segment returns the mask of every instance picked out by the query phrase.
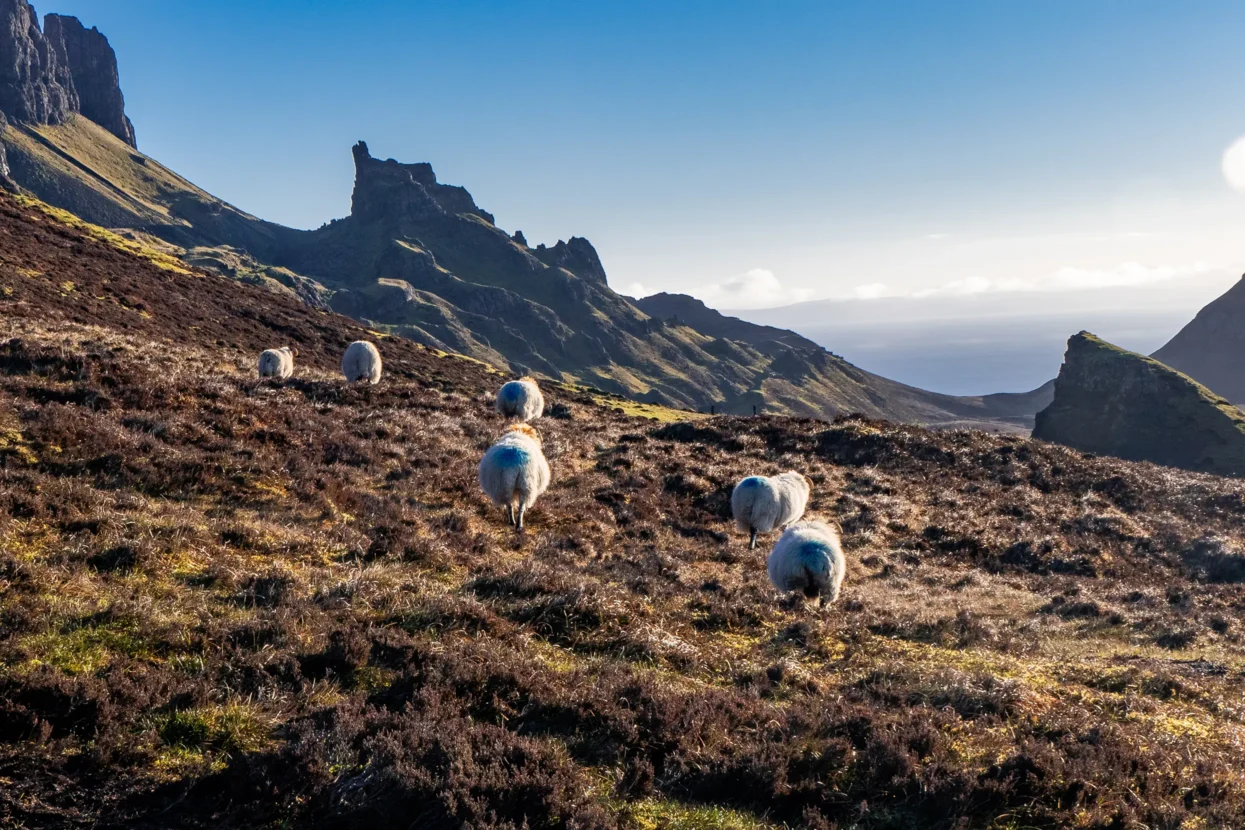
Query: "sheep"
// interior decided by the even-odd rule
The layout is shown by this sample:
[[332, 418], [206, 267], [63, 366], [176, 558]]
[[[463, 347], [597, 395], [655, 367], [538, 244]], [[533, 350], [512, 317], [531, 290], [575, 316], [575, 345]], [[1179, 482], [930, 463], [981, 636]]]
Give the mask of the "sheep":
[[504, 507], [510, 524], [520, 530], [524, 529], [524, 515], [547, 489], [551, 480], [551, 470], [543, 453], [541, 439], [536, 430], [526, 424], [516, 424], [509, 427], [500, 439], [490, 447], [479, 464], [478, 476], [481, 487], [495, 505]]
[[838, 530], [824, 522], [809, 521], [792, 525], [785, 530], [768, 558], [767, 569], [771, 581], [777, 590], [784, 593], [800, 591], [810, 600], [819, 596], [821, 608], [837, 600], [846, 571], [846, 561], [842, 550]]
[[735, 487], [731, 497], [732, 513], [739, 531], [750, 533], [750, 549], [755, 549], [758, 533], [770, 533], [775, 528], [784, 528], [799, 520], [804, 514], [811, 491], [812, 484], [808, 478], [796, 472], [787, 472], [775, 477], [752, 476], [744, 479]]
[[505, 383], [497, 393], [496, 408], [503, 416], [517, 418], [525, 423], [537, 419], [543, 416], [544, 402], [543, 396], [535, 380], [530, 377], [523, 377], [518, 380]]
[[348, 382], [367, 381], [373, 385], [379, 383], [382, 373], [382, 363], [380, 353], [373, 343], [365, 341], [355, 341], [348, 346], [344, 354], [341, 366], [343, 374]]
[[284, 347], [277, 349], [268, 349], [261, 353], [258, 364], [258, 373], [261, 378], [272, 378], [287, 379], [293, 375], [294, 361], [297, 351], [289, 347]]

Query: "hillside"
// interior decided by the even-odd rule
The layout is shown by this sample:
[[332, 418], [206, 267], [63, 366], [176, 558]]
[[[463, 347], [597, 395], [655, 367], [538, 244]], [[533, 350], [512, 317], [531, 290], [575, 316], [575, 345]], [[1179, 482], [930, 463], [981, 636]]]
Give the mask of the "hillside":
[[1245, 295], [1245, 277], [1226, 293], [1208, 305], [1168, 343], [1153, 355], [1157, 360], [1188, 375], [1215, 392], [1237, 404], [1245, 404]]
[[716, 315], [673, 324], [649, 314], [612, 290], [597, 251], [582, 237], [531, 247], [521, 233], [506, 234], [464, 188], [440, 183], [430, 165], [375, 159], [362, 141], [354, 149], [356, 179], [350, 214], [314, 231], [299, 231], [260, 220], [211, 195], [139, 151], [124, 105], [116, 59], [104, 36], [71, 18], [49, 15], [41, 32], [34, 10], [23, 0], [6, 0], [0, 11], [0, 45], [27, 61], [0, 81], [0, 182], [194, 264], [349, 316], [431, 347], [471, 356], [502, 370], [541, 375], [660, 405], [746, 414], [758, 411], [829, 418], [847, 412], [934, 425], [970, 424], [1013, 431], [1025, 430], [1032, 414], [997, 408], [989, 398], [961, 399], [927, 393], [868, 374], [789, 332], [758, 340], [750, 336], [752, 325]]
[[[369, 332], [337, 314], [196, 270], [125, 240], [0, 196], [0, 656], [0, 825], [18, 827], [277, 827], [822, 828], [1239, 826], [1245, 818], [1242, 711], [1245, 488], [1239, 482], [1101, 458], [1008, 436], [923, 430], [858, 419], [724, 418], [663, 422], [637, 418], [580, 390], [546, 387], [557, 416], [540, 422], [555, 481], [517, 537], [475, 489], [475, 461], [503, 427], [489, 403], [501, 377], [488, 367], [395, 338], [379, 338], [389, 374], [377, 388], [346, 388], [335, 373], [342, 345]], [[762, 561], [728, 523], [729, 488], [745, 473], [802, 468], [816, 482], [810, 513], [842, 522], [850, 569], [841, 602], [821, 616], [771, 593]], [[255, 380], [254, 357], [263, 345], [297, 345], [298, 375], [283, 386]]]
[[1070, 339], [1066, 358], [1055, 384], [1053, 404], [1038, 414], [1033, 437], [1088, 451], [1223, 475], [1245, 475], [1245, 413], [1192, 379], [1153, 359], [1118, 348], [1084, 331]]

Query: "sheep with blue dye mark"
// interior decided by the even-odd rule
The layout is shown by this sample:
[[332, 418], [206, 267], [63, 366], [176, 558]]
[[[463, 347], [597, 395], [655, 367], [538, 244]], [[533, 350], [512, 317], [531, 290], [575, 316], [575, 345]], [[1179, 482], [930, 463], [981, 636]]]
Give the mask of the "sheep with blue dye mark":
[[294, 367], [294, 358], [297, 354], [296, 350], [289, 347], [284, 347], [277, 349], [268, 349], [261, 353], [258, 364], [258, 373], [261, 378], [276, 378], [284, 380], [292, 376]]
[[791, 525], [782, 535], [768, 558], [767, 569], [772, 584], [782, 593], [801, 592], [809, 600], [820, 598], [820, 608], [837, 601], [846, 571], [846, 564], [838, 531], [824, 522], [808, 521]]
[[487, 451], [479, 465], [478, 476], [481, 487], [494, 504], [505, 509], [509, 523], [523, 530], [525, 513], [534, 505], [538, 497], [546, 491], [551, 481], [551, 470], [543, 452], [541, 439], [536, 430], [526, 424], [515, 424], [508, 428], [501, 438]]
[[497, 393], [496, 404], [497, 409], [503, 416], [527, 422], [540, 418], [543, 414], [544, 402], [543, 396], [535, 380], [530, 377], [525, 377], [504, 384]]
[[808, 478], [796, 472], [787, 472], [775, 477], [752, 476], [744, 479], [734, 488], [731, 499], [732, 513], [739, 531], [750, 533], [750, 549], [755, 549], [758, 534], [771, 532], [776, 528], [784, 528], [802, 518], [810, 496], [812, 484]]
[[355, 341], [348, 346], [343, 357], [341, 366], [343, 374], [348, 382], [352, 383], [366, 381], [373, 385], [379, 383], [382, 373], [382, 363], [380, 353], [373, 343], [365, 341]]

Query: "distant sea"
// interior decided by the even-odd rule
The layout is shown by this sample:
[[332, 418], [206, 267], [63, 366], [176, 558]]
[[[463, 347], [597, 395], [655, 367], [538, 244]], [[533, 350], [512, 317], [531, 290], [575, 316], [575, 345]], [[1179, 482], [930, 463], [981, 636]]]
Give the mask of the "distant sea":
[[867, 324], [840, 323], [827, 327], [805, 327], [798, 332], [866, 370], [923, 389], [957, 395], [1031, 391], [1058, 375], [1069, 335], [1086, 329], [1121, 347], [1147, 355], [1159, 349], [1190, 319], [1188, 314], [1151, 311], [1142, 313], [1099, 314], [1091, 321], [1083, 316], [1040, 316], [997, 319], [941, 320], [895, 324], [874, 321]]
[[[923, 389], [957, 395], [1031, 391], [1058, 375], [1069, 336], [1085, 329], [1121, 347], [1147, 355], [1159, 349], [1194, 317], [1199, 309], [1231, 284], [1228, 280], [1193, 291], [1175, 286], [1170, 292], [1144, 294], [1145, 303], [1122, 309], [1116, 307], [1121, 296], [1078, 294], [1068, 298], [1078, 308], [1051, 309], [1049, 299], [1015, 295], [970, 301], [920, 302], [906, 299], [869, 301], [817, 301], [776, 309], [725, 312], [754, 322], [794, 330], [866, 370]], [[1026, 313], [1026, 305], [1036, 299], [1046, 300], [1040, 313]]]

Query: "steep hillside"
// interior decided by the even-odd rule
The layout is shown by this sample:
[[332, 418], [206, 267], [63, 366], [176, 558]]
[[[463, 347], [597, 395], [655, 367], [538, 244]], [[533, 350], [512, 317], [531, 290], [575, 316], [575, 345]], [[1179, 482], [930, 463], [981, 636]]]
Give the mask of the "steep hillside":
[[1056, 381], [1054, 402], [1038, 415], [1033, 437], [1093, 452], [1219, 474], [1245, 475], [1245, 413], [1192, 379], [1155, 360], [1117, 348], [1084, 331], [1070, 339], [1064, 364]]
[[1208, 305], [1168, 343], [1153, 355], [1157, 360], [1188, 375], [1215, 392], [1237, 404], [1245, 404], [1245, 277], [1225, 294]]
[[[858, 419], [720, 418], [664, 424], [630, 417], [575, 389], [547, 388], [556, 416], [539, 422], [555, 481], [518, 537], [475, 489], [475, 462], [503, 426], [489, 404], [500, 375], [398, 338], [380, 338], [389, 374], [378, 387], [346, 388], [335, 373], [342, 344], [369, 333], [339, 315], [180, 265], [166, 256], [0, 197], [0, 651], [0, 826], [57, 828], [403, 827], [662, 828], [1229, 827], [1245, 822], [1242, 607], [1245, 488], [1239, 482], [1100, 458], [1017, 438], [903, 428]], [[815, 480], [811, 514], [842, 522], [850, 570], [841, 602], [821, 615], [772, 594], [759, 553], [730, 529], [729, 490], [741, 475], [793, 467]], [[280, 386], [253, 377], [256, 350], [284, 342], [299, 346], [298, 375]]]

